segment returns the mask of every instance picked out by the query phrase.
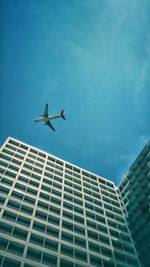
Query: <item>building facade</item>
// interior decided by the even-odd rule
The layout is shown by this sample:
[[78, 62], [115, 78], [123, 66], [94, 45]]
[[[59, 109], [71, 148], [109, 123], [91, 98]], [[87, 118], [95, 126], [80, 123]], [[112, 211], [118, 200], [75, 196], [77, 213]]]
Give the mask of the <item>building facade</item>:
[[131, 236], [123, 209], [122, 202], [118, 191], [113, 182], [85, 170], [56, 157], [31, 146], [9, 137], [0, 149], [0, 267], [44, 267], [48, 266], [57, 267], [85, 267], [89, 266], [108, 267], [141, 267], [136, 250]]
[[150, 267], [150, 141], [149, 141], [133, 164], [130, 168], [128, 173], [121, 182], [119, 188], [120, 194], [123, 201], [127, 220], [132, 234], [132, 236], [135, 241], [136, 246], [142, 266], [146, 267]]

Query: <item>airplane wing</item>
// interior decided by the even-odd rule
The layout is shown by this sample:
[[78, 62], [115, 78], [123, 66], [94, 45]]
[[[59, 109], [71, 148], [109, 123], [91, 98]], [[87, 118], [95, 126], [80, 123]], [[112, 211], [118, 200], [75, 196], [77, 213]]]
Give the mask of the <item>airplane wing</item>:
[[46, 124], [47, 125], [54, 131], [55, 131], [55, 129], [50, 122], [49, 120]]
[[46, 117], [48, 117], [48, 102], [45, 107], [44, 113], [43, 115], [44, 119]]

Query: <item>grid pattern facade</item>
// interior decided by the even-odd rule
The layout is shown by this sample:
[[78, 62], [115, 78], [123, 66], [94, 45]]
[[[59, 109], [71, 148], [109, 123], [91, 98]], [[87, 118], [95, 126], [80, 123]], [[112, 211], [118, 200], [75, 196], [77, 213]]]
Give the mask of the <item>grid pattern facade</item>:
[[12, 138], [8, 138], [1, 148], [0, 153], [0, 267], [29, 267], [33, 266], [38, 267], [50, 266], [61, 267], [85, 267], [89, 266], [110, 267], [119, 267], [140, 266], [132, 239], [126, 221], [118, 191], [113, 182], [98, 176], [44, 152]]
[[149, 254], [150, 250], [150, 141], [148, 143], [138, 157], [134, 163], [131, 167], [126, 177], [125, 176], [119, 187], [120, 193], [124, 204], [127, 220], [129, 224], [129, 227], [132, 233], [133, 238], [136, 242], [136, 246], [142, 266], [146, 267], [150, 267], [150, 258]]

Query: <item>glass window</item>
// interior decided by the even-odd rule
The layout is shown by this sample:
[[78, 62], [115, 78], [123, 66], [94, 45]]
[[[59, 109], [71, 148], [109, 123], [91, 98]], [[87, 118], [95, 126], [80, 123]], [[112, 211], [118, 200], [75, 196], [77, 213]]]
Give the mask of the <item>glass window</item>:
[[0, 249], [2, 250], [6, 250], [7, 249], [8, 241], [7, 239], [0, 237]]
[[36, 217], [42, 220], [46, 221], [47, 219], [47, 214], [41, 211], [37, 210], [35, 216]]
[[65, 232], [62, 232], [62, 236], [61, 239], [67, 242], [72, 243], [73, 243], [73, 235], [70, 234]]
[[22, 256], [23, 255], [24, 247], [24, 246], [15, 242], [11, 241], [10, 240], [9, 245], [7, 251], [12, 253], [18, 255]]
[[40, 198], [45, 199], [43, 200], [49, 201], [50, 199], [50, 195], [40, 192]]
[[106, 245], [110, 245], [109, 238], [103, 235], [99, 234], [99, 238], [100, 242], [106, 244]]
[[94, 239], [94, 240], [98, 241], [98, 234], [95, 232], [89, 230], [87, 231], [88, 235], [88, 238]]
[[48, 210], [49, 206], [48, 204], [40, 201], [38, 201], [38, 207], [42, 209]]
[[66, 255], [70, 257], [73, 257], [73, 248], [69, 246], [67, 246], [63, 244], [61, 244], [61, 253]]
[[7, 176], [14, 179], [16, 178], [16, 174], [13, 173], [9, 171], [6, 171], [5, 174], [5, 176]]
[[112, 257], [112, 251], [109, 249], [105, 247], [101, 247], [101, 251], [104, 256], [108, 257]]
[[81, 224], [84, 224], [84, 218], [80, 217], [76, 215], [74, 215], [74, 221]]
[[75, 250], [75, 258], [81, 261], [87, 262], [87, 253], [84, 252], [80, 250], [76, 249]]
[[12, 181], [7, 178], [2, 178], [1, 181], [2, 184], [5, 184], [11, 186], [13, 183], [13, 181]]
[[35, 229], [37, 231], [41, 232], [45, 232], [46, 225], [42, 224], [43, 223], [37, 222], [35, 221], [33, 224], [33, 229]]
[[37, 190], [35, 190], [32, 188], [28, 187], [26, 192], [32, 195], [37, 195]]
[[52, 224], [57, 225], [59, 226], [60, 222], [60, 219], [56, 217], [54, 217], [50, 215], [48, 217], [48, 222]]
[[90, 260], [91, 266], [95, 266], [100, 267], [102, 266], [102, 262], [100, 258], [96, 257], [97, 256], [90, 255]]
[[74, 232], [82, 235], [85, 235], [85, 228], [83, 228], [77, 225], [74, 225]]
[[22, 191], [26, 191], [26, 186], [22, 185], [24, 184], [16, 183], [15, 185], [15, 189], [16, 188]]
[[89, 248], [90, 250], [95, 252], [99, 254], [100, 254], [100, 246], [94, 243], [90, 242], [89, 243]]
[[0, 196], [0, 205], [3, 205], [5, 202], [5, 198], [2, 196]]
[[21, 262], [18, 261], [11, 258], [6, 257], [4, 258], [3, 267], [13, 267], [11, 266], [16, 267], [20, 267], [21, 266]]
[[43, 185], [42, 184], [41, 189], [47, 192], [51, 192], [51, 188], [47, 186]]
[[62, 226], [63, 228], [68, 230], [73, 231], [73, 224], [69, 222], [63, 220], [62, 222]]
[[10, 189], [7, 188], [1, 185], [0, 188], [0, 193], [6, 195], [8, 195]]
[[36, 204], [35, 203], [35, 199], [32, 198], [28, 196], [25, 196], [24, 199], [24, 201], [32, 205]]
[[41, 236], [37, 235], [33, 233], [32, 233], [30, 238], [30, 242], [40, 246], [43, 246], [44, 240], [45, 239]]
[[26, 240], [28, 233], [28, 232], [24, 230], [17, 227], [15, 227], [13, 231], [13, 234], [12, 235], [17, 238], [21, 239]]
[[52, 206], [51, 205], [49, 210], [51, 210], [49, 211], [55, 214], [60, 215], [60, 209], [56, 207]]
[[51, 203], [55, 203], [53, 204], [61, 206], [61, 200], [58, 199], [54, 197], [51, 197]]
[[56, 237], [57, 239], [59, 236], [59, 230], [53, 227], [49, 226], [47, 226], [46, 233], [47, 235]]
[[58, 251], [58, 242], [56, 242], [56, 241], [45, 238], [44, 247], [53, 251]]
[[83, 215], [83, 209], [76, 206], [74, 206], [74, 212], [78, 213]]
[[13, 209], [18, 210], [20, 209], [21, 204], [16, 202], [16, 201], [9, 200], [7, 206]]
[[29, 218], [25, 218], [24, 216], [19, 215], [17, 219], [17, 223], [27, 227], [29, 227], [31, 220]]
[[41, 251], [34, 249], [29, 247], [27, 253], [26, 257], [32, 260], [34, 260], [40, 262], [41, 261], [41, 257], [42, 255]]
[[17, 218], [17, 214], [13, 213], [9, 211], [5, 210], [3, 214], [3, 218], [7, 219], [7, 220], [15, 222], [16, 218]]
[[63, 217], [67, 218], [71, 220], [73, 220], [73, 214], [66, 211], [63, 211]]
[[80, 246], [86, 248], [86, 240], [83, 239], [79, 237], [75, 236], [74, 240], [74, 244], [78, 246]]
[[69, 261], [65, 259], [60, 259], [60, 267], [73, 267], [74, 265], [74, 263]]
[[20, 211], [27, 214], [32, 215], [33, 211], [33, 209], [24, 205], [23, 206], [22, 204], [21, 209]]
[[43, 256], [42, 263], [47, 265], [50, 266], [57, 266], [57, 257], [53, 255], [50, 255], [46, 253], [43, 253]]
[[87, 220], [87, 226], [91, 228], [96, 229], [96, 223], [92, 221]]

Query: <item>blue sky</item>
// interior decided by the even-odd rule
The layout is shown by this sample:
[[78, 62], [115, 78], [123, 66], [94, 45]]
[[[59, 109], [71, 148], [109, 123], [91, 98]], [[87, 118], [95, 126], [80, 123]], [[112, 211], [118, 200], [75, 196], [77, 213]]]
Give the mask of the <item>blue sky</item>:
[[[1, 120], [0, 125], [0, 143], [10, 136], [37, 147], [102, 176], [113, 180], [117, 183], [126, 172], [148, 140], [150, 131], [150, 26], [150, 0], [81, 0], [60, 0], [56, 1], [42, 0], [0, 0], [1, 40], [0, 54], [1, 58], [0, 71], [0, 88], [1, 92], [0, 105]], [[42, 113], [47, 102], [49, 103], [49, 114], [59, 113], [63, 107], [66, 113], [66, 121], [58, 120], [53, 122], [56, 132], [52, 131], [47, 127], [35, 123], [32, 121]]]

